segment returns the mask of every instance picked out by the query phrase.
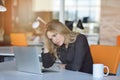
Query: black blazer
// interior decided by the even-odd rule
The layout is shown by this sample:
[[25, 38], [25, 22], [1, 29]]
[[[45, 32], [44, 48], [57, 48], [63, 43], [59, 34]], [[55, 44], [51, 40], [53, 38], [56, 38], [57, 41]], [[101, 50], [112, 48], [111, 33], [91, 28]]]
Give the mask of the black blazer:
[[[75, 42], [74, 43], [70, 43], [68, 46], [68, 48], [65, 48], [65, 45], [63, 45], [59, 48], [57, 50], [58, 56], [62, 63], [67, 65], [64, 67], [69, 70], [78, 71], [89, 73], [92, 73], [93, 63], [92, 57], [91, 55], [89, 46], [87, 41], [86, 36], [82, 35], [84, 34], [79, 34], [81, 35], [78, 35]], [[56, 58], [52, 55], [48, 53], [49, 54], [45, 53], [47, 54], [42, 53], [42, 58], [43, 66], [47, 68], [52, 66], [55, 62]]]

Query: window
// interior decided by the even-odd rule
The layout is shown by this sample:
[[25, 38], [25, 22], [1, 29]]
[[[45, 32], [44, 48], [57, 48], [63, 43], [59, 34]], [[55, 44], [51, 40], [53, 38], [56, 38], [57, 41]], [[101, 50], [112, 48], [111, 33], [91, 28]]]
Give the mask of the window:
[[[100, 14], [100, 0], [64, 0], [65, 2], [65, 20], [73, 20], [71, 21], [75, 20], [74, 21], [81, 19], [81, 20], [85, 17], [89, 17], [89, 20], [92, 22], [99, 22], [100, 18], [99, 20], [100, 16], [99, 18]], [[54, 5], [53, 9], [54, 7], [53, 11], [54, 9], [53, 14], [53, 18], [55, 19], [59, 19], [59, 15], [60, 5], [60, 1], [62, 0], [54, 0], [53, 3], [54, 1]]]

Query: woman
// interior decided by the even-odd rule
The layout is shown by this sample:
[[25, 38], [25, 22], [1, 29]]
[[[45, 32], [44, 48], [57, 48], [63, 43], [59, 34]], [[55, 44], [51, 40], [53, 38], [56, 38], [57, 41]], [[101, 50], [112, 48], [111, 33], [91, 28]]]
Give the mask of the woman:
[[47, 68], [52, 66], [55, 62], [55, 61], [58, 57], [61, 61], [62, 62], [61, 67], [66, 69], [68, 70], [79, 71], [88, 73], [92, 73], [92, 68], [93, 62], [90, 51], [88, 43], [86, 37], [82, 34], [70, 31], [65, 25], [58, 21], [54, 20], [47, 23], [49, 24], [46, 24], [47, 30], [46, 28], [45, 35], [45, 39], [46, 37], [44, 44], [44, 50], [42, 54], [43, 67]]

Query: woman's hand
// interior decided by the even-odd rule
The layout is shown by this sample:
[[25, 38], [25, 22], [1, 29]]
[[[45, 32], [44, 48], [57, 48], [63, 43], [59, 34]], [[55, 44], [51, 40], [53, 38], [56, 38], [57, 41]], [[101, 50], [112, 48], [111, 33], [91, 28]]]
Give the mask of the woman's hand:
[[60, 69], [65, 69], [66, 64], [59, 64]]

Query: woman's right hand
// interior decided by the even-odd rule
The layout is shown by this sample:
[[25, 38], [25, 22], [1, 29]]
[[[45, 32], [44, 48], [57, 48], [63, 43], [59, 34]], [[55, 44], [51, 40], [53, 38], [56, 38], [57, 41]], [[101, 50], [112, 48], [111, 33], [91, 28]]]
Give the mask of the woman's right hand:
[[60, 69], [65, 69], [66, 64], [59, 64]]

